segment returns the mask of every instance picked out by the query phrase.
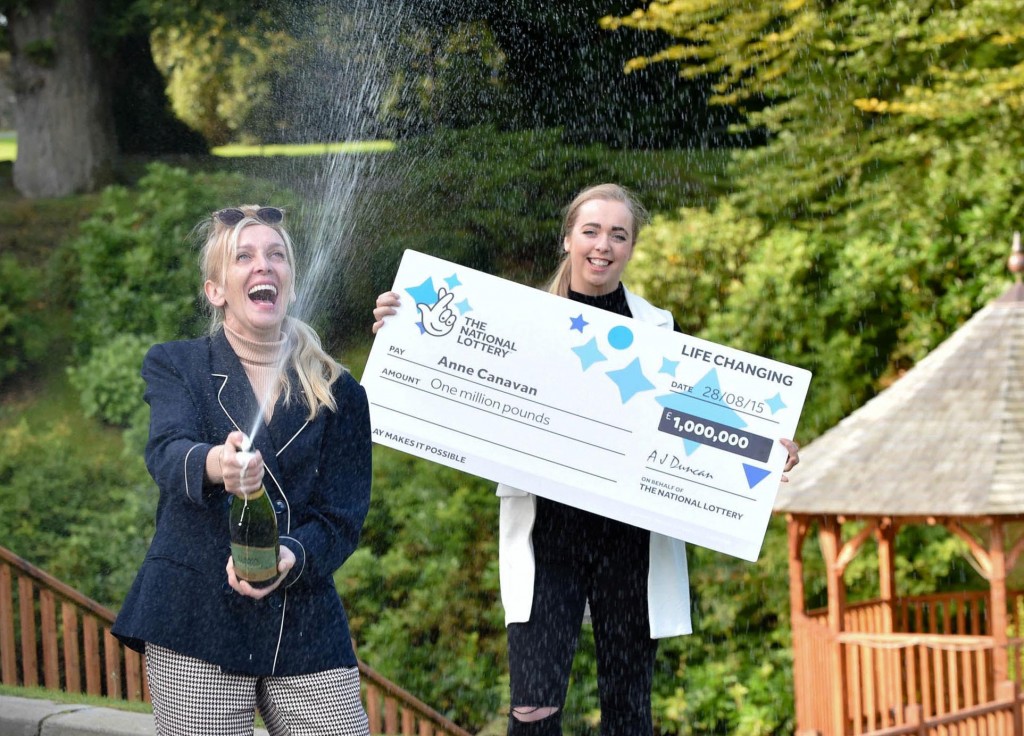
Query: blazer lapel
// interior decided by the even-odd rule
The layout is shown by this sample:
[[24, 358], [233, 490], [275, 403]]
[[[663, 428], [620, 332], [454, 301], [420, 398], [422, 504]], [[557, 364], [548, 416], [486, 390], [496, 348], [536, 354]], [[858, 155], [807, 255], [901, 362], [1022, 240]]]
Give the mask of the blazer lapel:
[[221, 409], [236, 429], [248, 435], [253, 432], [253, 424], [259, 411], [259, 407], [249, 381], [237, 356], [222, 331], [211, 337], [211, 376], [217, 400]]
[[[266, 426], [260, 413], [260, 405], [238, 357], [221, 331], [212, 337], [211, 353], [212, 379], [220, 407], [234, 427], [251, 438], [253, 445], [252, 450], [260, 452], [266, 466], [265, 486], [269, 489], [274, 488], [281, 492], [279, 480], [282, 476], [277, 459], [278, 450], [273, 435]], [[280, 408], [275, 408], [275, 424], [277, 412]]]
[[276, 406], [270, 428], [270, 434], [279, 453], [283, 454], [288, 452], [290, 448], [294, 448], [300, 434], [310, 431], [307, 418], [309, 410], [295, 374], [291, 372], [290, 376], [293, 392], [290, 403], [286, 406], [281, 399]]

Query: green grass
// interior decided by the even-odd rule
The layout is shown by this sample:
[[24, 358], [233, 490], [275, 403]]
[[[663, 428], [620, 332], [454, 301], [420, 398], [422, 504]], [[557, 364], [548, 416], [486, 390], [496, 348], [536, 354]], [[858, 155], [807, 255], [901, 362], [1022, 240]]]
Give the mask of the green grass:
[[[293, 144], [247, 145], [236, 144], [214, 147], [211, 151], [214, 155], [227, 158], [254, 156], [292, 156], [321, 155], [327, 153], [384, 153], [395, 149], [395, 144], [391, 141], [347, 141], [324, 144]], [[17, 153], [16, 132], [0, 132], [0, 161], [15, 161]]]
[[64, 704], [74, 704], [108, 708], [125, 711], [140, 713], [152, 713], [152, 707], [148, 703], [137, 701], [130, 701], [94, 696], [78, 693], [70, 693], [59, 690], [50, 690], [37, 687], [31, 688], [0, 685], [0, 696], [7, 696], [46, 700]]

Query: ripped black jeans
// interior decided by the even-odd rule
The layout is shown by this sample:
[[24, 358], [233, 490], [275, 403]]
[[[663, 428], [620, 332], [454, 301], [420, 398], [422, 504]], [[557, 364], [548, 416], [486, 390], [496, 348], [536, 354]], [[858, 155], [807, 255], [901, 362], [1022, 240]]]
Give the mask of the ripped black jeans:
[[[529, 622], [510, 624], [507, 628], [511, 694], [508, 736], [561, 736], [562, 713], [585, 606], [589, 600], [597, 658], [602, 736], [651, 736], [653, 730], [650, 699], [657, 640], [650, 637], [647, 598], [650, 532], [538, 498], [538, 515], [533, 534], [536, 568], [532, 609]], [[537, 716], [550, 708], [557, 710], [544, 718]]]

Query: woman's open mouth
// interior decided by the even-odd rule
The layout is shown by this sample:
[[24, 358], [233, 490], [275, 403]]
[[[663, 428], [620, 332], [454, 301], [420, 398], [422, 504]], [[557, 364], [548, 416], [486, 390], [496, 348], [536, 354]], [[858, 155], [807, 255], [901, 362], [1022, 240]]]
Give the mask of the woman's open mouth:
[[278, 293], [278, 289], [273, 284], [259, 284], [251, 288], [248, 292], [248, 297], [255, 303], [275, 305]]

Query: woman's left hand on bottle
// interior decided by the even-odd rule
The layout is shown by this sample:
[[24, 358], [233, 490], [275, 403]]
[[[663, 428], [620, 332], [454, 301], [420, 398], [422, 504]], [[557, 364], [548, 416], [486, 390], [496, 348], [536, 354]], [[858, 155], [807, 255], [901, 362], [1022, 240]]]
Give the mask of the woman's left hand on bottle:
[[273, 592], [281, 584], [288, 572], [296, 563], [295, 554], [287, 547], [281, 544], [279, 554], [278, 569], [279, 575], [272, 585], [255, 589], [249, 582], [238, 579], [234, 569], [233, 558], [229, 556], [226, 568], [229, 586], [239, 594], [258, 600]]

